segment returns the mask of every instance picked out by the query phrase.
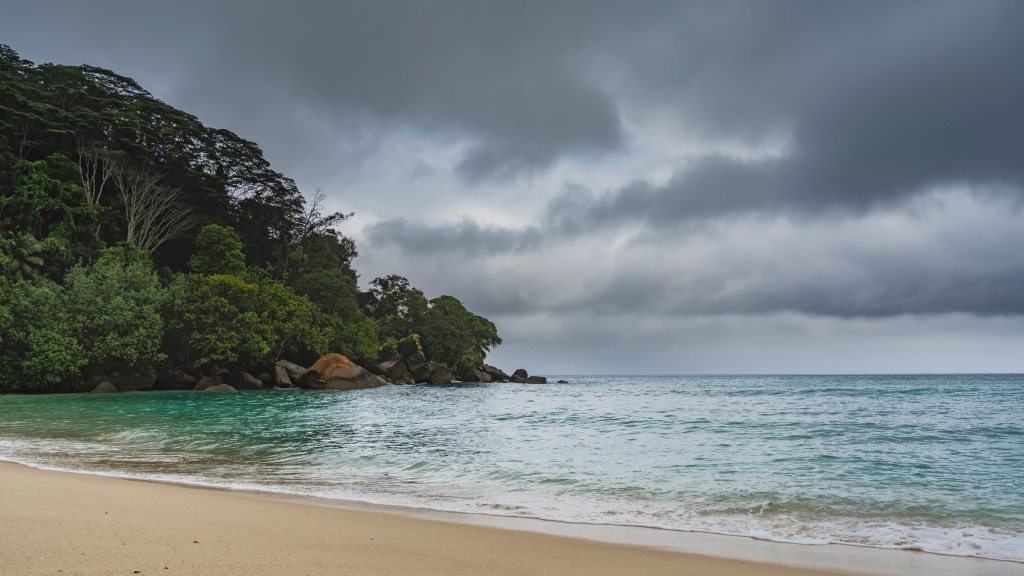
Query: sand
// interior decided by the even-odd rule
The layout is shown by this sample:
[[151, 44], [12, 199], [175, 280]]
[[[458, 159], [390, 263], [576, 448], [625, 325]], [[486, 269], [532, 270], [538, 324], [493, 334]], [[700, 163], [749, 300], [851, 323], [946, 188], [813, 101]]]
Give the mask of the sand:
[[694, 554], [635, 545], [617, 544], [541, 533], [461, 523], [377, 510], [348, 509], [245, 493], [36, 469], [0, 461], [0, 574], [7, 575], [160, 575], [475, 575], [542, 575], [589, 576], [630, 574], [657, 575], [734, 575], [787, 576], [848, 573]]
[[248, 494], [97, 476], [38, 470], [0, 462], [0, 573], [24, 575], [161, 574], [216, 575], [235, 574], [302, 575], [380, 574], [385, 575], [518, 575], [535, 574], [592, 576], [617, 574], [674, 575], [700, 574], [779, 575], [821, 574], [813, 571], [519, 531], [451, 523], [383, 512], [343, 509]]

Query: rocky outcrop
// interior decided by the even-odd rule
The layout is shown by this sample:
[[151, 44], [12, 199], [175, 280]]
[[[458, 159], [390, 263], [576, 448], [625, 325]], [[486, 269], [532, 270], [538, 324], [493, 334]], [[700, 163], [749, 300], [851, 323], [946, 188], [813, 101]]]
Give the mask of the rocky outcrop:
[[451, 382], [452, 378], [452, 374], [450, 370], [443, 365], [435, 362], [430, 362], [429, 365], [431, 372], [429, 382], [432, 384], [445, 384]]
[[404, 376], [409, 374], [408, 367], [404, 361], [400, 360], [393, 363], [387, 368], [386, 375], [387, 379], [395, 382], [403, 378]]
[[431, 373], [432, 372], [429, 364], [423, 354], [419, 352], [416, 352], [405, 358], [405, 363], [409, 373], [416, 383], [425, 383], [430, 381]]
[[263, 386], [261, 381], [247, 372], [241, 372], [238, 376], [233, 385], [239, 390], [255, 390], [262, 389]]
[[486, 383], [491, 382], [491, 377], [485, 372], [473, 367], [467, 367], [461, 371], [460, 376], [462, 382], [475, 382]]
[[155, 370], [150, 366], [146, 366], [135, 372], [127, 371], [110, 374], [98, 374], [92, 377], [89, 382], [93, 387], [103, 382], [110, 382], [119, 392], [142, 391], [148, 391], [153, 390], [157, 377]]
[[301, 387], [315, 389], [335, 389], [340, 390], [370, 388], [382, 386], [388, 384], [385, 380], [352, 362], [347, 358], [338, 354], [329, 354], [322, 357], [294, 381]]
[[196, 378], [180, 370], [170, 370], [172, 371], [162, 372], [157, 374], [157, 379], [152, 390], [164, 391], [175, 390], [193, 390], [197, 383]]
[[272, 370], [271, 379], [273, 386], [280, 388], [289, 388], [293, 386], [292, 380], [285, 368], [275, 365]]
[[508, 375], [496, 367], [484, 363], [480, 368], [480, 370], [486, 373], [490, 377], [492, 382], [509, 382], [510, 378]]
[[196, 385], [194, 389], [197, 391], [202, 391], [212, 387], [224, 384], [223, 378], [220, 376], [203, 376]]
[[111, 383], [107, 381], [103, 381], [94, 388], [89, 392], [95, 394], [104, 393], [119, 393], [118, 389]]
[[237, 393], [238, 391], [233, 387], [227, 384], [218, 384], [201, 390], [205, 392], [224, 393]]
[[283, 359], [277, 361], [274, 365], [284, 369], [287, 373], [291, 382], [295, 383], [306, 370], [304, 367]]

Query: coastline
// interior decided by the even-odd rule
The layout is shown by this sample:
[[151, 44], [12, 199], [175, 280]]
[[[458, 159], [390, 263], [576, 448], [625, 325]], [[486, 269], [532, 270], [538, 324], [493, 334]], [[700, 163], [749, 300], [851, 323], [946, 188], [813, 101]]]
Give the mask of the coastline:
[[850, 546], [785, 544], [734, 536], [603, 525], [574, 524], [531, 519], [402, 508], [270, 493], [233, 490], [40, 469], [0, 460], [0, 567], [10, 574], [106, 574], [110, 573], [213, 574], [238, 573], [279, 574], [330, 574], [339, 573], [430, 574], [776, 574], [782, 576], [813, 574], [972, 574], [985, 575], [1024, 574], [1022, 563]]

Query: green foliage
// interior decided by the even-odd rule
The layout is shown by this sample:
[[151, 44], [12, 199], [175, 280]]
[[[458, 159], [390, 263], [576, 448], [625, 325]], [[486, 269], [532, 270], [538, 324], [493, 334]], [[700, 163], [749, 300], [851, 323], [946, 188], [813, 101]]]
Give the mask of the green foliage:
[[148, 255], [128, 243], [119, 247], [103, 250], [99, 260], [90, 270], [82, 266], [76, 266], [67, 274], [65, 282], [65, 305], [73, 335], [87, 352], [87, 364], [94, 372], [132, 368], [164, 361], [167, 357], [159, 350], [163, 339], [164, 324], [160, 311], [168, 299], [168, 291], [162, 287]]
[[172, 325], [182, 339], [184, 354], [193, 366], [201, 367], [213, 364], [258, 367], [270, 364], [286, 352], [306, 349], [323, 352], [327, 345], [323, 332], [316, 324], [318, 310], [309, 300], [296, 294], [281, 282], [270, 279], [247, 276], [216, 275], [208, 276], [193, 274], [182, 277], [175, 289], [175, 297], [172, 307]]
[[60, 288], [51, 283], [31, 284], [24, 281], [13, 283], [0, 277], [0, 387], [0, 391], [17, 391], [28, 392], [53, 390], [77, 376], [87, 361], [86, 352], [74, 337], [70, 328], [69, 317]]
[[41, 256], [44, 246], [30, 234], [5, 232], [4, 238], [0, 238], [0, 243], [6, 264], [5, 271], [11, 278], [22, 279], [31, 279], [37, 277], [44, 261]]
[[501, 343], [494, 324], [482, 317], [471, 313], [456, 298], [449, 296], [441, 296], [430, 301], [430, 308], [424, 315], [422, 322], [418, 329], [421, 344], [425, 355], [429, 358], [453, 368], [467, 366], [474, 366], [482, 363], [490, 349]]
[[[430, 302], [402, 276], [378, 277], [369, 288], [381, 300], [371, 319], [359, 307], [354, 243], [336, 230], [353, 214], [325, 212], [326, 196], [319, 191], [307, 202], [292, 180], [273, 170], [258, 146], [226, 130], [205, 127], [197, 118], [157, 99], [131, 79], [94, 66], [36, 65], [0, 44], [0, 272], [0, 391], [73, 389], [83, 374], [165, 362], [196, 366], [237, 364], [253, 371], [281, 356], [310, 361], [328, 351], [368, 360], [417, 334], [427, 357], [449, 364], [478, 363], [499, 340], [494, 325], [445, 296]], [[206, 225], [197, 236], [172, 238], [149, 254], [119, 242], [135, 233], [131, 195], [118, 193], [127, 180], [115, 176], [118, 167], [140, 165], [151, 169], [160, 188], [177, 189]]]
[[245, 270], [245, 259], [239, 237], [232, 228], [211, 224], [204, 227], [200, 232], [196, 241], [196, 251], [191, 259], [190, 264], [194, 273], [205, 275], [241, 275]]

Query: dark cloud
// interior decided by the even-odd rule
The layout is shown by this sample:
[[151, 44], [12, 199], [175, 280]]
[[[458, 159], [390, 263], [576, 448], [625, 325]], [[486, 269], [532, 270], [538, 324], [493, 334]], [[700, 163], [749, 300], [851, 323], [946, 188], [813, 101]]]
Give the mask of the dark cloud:
[[365, 228], [364, 233], [372, 245], [379, 247], [393, 246], [401, 249], [402, 253], [416, 256], [443, 253], [464, 256], [486, 256], [498, 253], [516, 252], [538, 248], [543, 239], [538, 229], [533, 228], [523, 231], [513, 230], [497, 226], [486, 228], [471, 219], [465, 218], [457, 224], [440, 226], [432, 226], [413, 223], [401, 218], [376, 223]]
[[[597, 343], [627, 326], [633, 340], [651, 326], [705, 316], [719, 317], [724, 340], [743, 332], [742, 318], [794, 314], [808, 321], [854, 322], [965, 314], [988, 326], [1004, 315], [1024, 316], [1024, 228], [1019, 224], [1024, 185], [1024, 5], [1016, 0], [759, 1], [463, 0], [364, 2], [182, 0], [177, 2], [37, 0], [4, 6], [0, 38], [32, 60], [103, 65], [136, 78], [167, 101], [261, 143], [276, 167], [303, 181], [327, 187], [362, 169], [376, 170], [343, 194], [349, 210], [386, 216], [363, 231], [359, 267], [366, 279], [385, 273], [403, 273], [430, 294], [454, 293], [474, 310], [511, 324], [520, 344], [554, 325], [544, 346], [584, 331]], [[551, 187], [530, 193], [536, 218], [509, 225], [524, 211], [514, 192], [530, 185]], [[452, 217], [465, 213], [507, 216], [502, 222]], [[684, 345], [699, 344], [703, 336], [698, 327]]]
[[[992, 199], [961, 191], [929, 194], [899, 209], [856, 215], [837, 215], [810, 220], [763, 216], [721, 219], [692, 231], [641, 226], [611, 234], [606, 226], [567, 235], [556, 229], [532, 230], [485, 229], [469, 220], [447, 230], [393, 221], [374, 225], [368, 238], [375, 250], [392, 249], [399, 255], [388, 264], [407, 270], [418, 279], [427, 278], [432, 292], [457, 292], [484, 313], [499, 315], [563, 314], [626, 315], [665, 318], [699, 315], [792, 313], [847, 318], [870, 318], [955, 313], [983, 316], [1024, 314], [1024, 251], [1024, 221], [1018, 205], [1005, 198]], [[434, 276], [420, 268], [419, 261], [448, 272]]]

